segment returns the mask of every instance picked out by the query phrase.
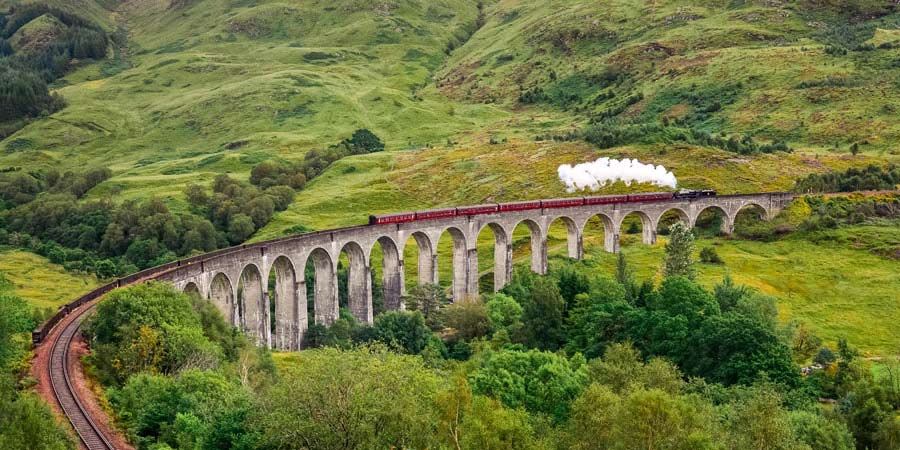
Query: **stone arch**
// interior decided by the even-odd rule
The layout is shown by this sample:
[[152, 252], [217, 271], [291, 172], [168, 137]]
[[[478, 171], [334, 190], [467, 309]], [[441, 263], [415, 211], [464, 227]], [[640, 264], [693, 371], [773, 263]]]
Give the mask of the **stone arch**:
[[721, 217], [720, 233], [721, 232], [725, 234], [730, 234], [733, 229], [733, 218], [725, 208], [717, 205], [706, 205], [699, 209], [689, 224], [692, 229], [698, 226], [698, 221], [705, 212], [718, 212]]
[[[416, 273], [418, 285], [431, 284], [437, 284], [436, 251], [436, 243], [433, 243], [427, 234], [418, 231], [412, 233], [410, 237], [415, 241], [417, 248], [417, 269]], [[404, 253], [411, 238], [407, 239], [403, 244], [403, 249]]]
[[748, 202], [740, 205], [731, 213], [730, 229], [724, 232], [729, 233], [734, 232], [736, 226], [747, 225], [754, 220], [747, 217], [756, 215], [755, 221], [767, 221], [772, 219], [772, 212], [756, 202]]
[[537, 222], [530, 219], [523, 219], [513, 226], [511, 235], [515, 233], [515, 229], [520, 225], [524, 224], [528, 229], [530, 233], [531, 261], [530, 266], [532, 271], [539, 274], [545, 274], [547, 270], [547, 249], [545, 236]]
[[580, 235], [583, 242], [585, 236], [588, 232], [588, 227], [592, 220], [599, 221], [603, 227], [604, 237], [603, 235], [604, 250], [613, 253], [618, 252], [618, 232], [611, 217], [603, 213], [597, 213], [587, 218], [580, 226]]
[[583, 257], [582, 230], [575, 222], [573, 219], [567, 216], [558, 216], [549, 221], [548, 226], [548, 234], [549, 236], [549, 231], [557, 221], [561, 221], [566, 229], [567, 256], [571, 258], [580, 259]]
[[772, 219], [770, 210], [760, 204], [756, 202], [751, 201], [741, 204], [734, 213], [733, 216], [735, 217], [743, 211], [749, 209], [758, 209], [762, 213], [760, 217], [761, 220], [768, 220]]
[[691, 221], [689, 215], [686, 211], [679, 207], [672, 207], [663, 211], [655, 218], [654, 223], [655, 224], [654, 228], [657, 228], [662, 217], [670, 213], [675, 213], [679, 219], [687, 225], [689, 225]]
[[209, 294], [209, 299], [219, 310], [227, 322], [232, 325], [237, 325], [235, 314], [235, 294], [233, 285], [228, 276], [219, 271], [213, 278], [210, 285]]
[[336, 265], [327, 251], [321, 248], [315, 248], [310, 252], [304, 265], [311, 261], [313, 266], [313, 275], [312, 284], [314, 285], [312, 306], [315, 323], [322, 325], [330, 325], [338, 318], [337, 280]]
[[298, 350], [300, 343], [300, 324], [301, 310], [298, 295], [298, 283], [296, 271], [294, 265], [288, 257], [281, 255], [274, 260], [269, 275], [269, 308], [271, 320], [269, 326], [272, 348], [283, 350]]
[[492, 233], [494, 238], [493, 259], [493, 291], [496, 292], [503, 288], [510, 281], [512, 274], [512, 248], [509, 234], [501, 225], [492, 222], [483, 225], [475, 237], [476, 241], [484, 230], [489, 229]]
[[616, 245], [618, 246], [618, 238], [622, 231], [621, 229], [624, 222], [627, 217], [633, 214], [639, 218], [641, 222], [642, 243], [647, 244], [654, 244], [656, 240], [656, 235], [655, 224], [648, 214], [641, 210], [632, 210], [623, 212], [616, 227], [617, 235], [616, 239], [617, 241]]
[[357, 242], [351, 241], [345, 244], [341, 250], [341, 253], [346, 254], [349, 260], [349, 264], [347, 276], [347, 293], [348, 307], [355, 318], [361, 322], [366, 323], [372, 323], [373, 319], [371, 288], [371, 270], [368, 264], [367, 254]]
[[252, 339], [259, 345], [268, 345], [269, 313], [268, 295], [265, 289], [261, 272], [256, 264], [251, 263], [242, 268], [238, 286], [238, 305], [241, 328]]
[[381, 246], [382, 262], [382, 286], [384, 302], [384, 306], [386, 310], [398, 310], [402, 308], [402, 296], [404, 292], [404, 268], [402, 259], [396, 242], [391, 238], [387, 236], [380, 236], [369, 251], [369, 261], [371, 261], [373, 252], [376, 244]]
[[185, 286], [183, 290], [184, 293], [189, 295], [196, 296], [201, 298], [203, 297], [200, 289], [198, 285], [194, 282], [188, 282]]
[[453, 299], [457, 300], [465, 297], [467, 290], [468, 271], [466, 240], [465, 234], [459, 229], [455, 227], [448, 227], [442, 231], [438, 239], [438, 244], [445, 233], [450, 235], [452, 242], [452, 282], [450, 291]]

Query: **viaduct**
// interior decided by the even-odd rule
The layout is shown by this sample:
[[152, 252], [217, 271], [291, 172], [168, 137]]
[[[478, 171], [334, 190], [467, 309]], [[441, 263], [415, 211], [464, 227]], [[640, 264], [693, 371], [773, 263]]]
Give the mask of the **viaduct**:
[[[620, 203], [562, 208], [548, 208], [417, 221], [395, 224], [361, 226], [316, 232], [242, 246], [228, 251], [205, 255], [160, 274], [157, 279], [172, 283], [179, 289], [210, 299], [230, 322], [244, 330], [261, 345], [283, 350], [299, 350], [309, 321], [307, 304], [311, 304], [315, 324], [329, 325], [338, 318], [338, 286], [337, 263], [342, 251], [349, 257], [347, 293], [351, 312], [360, 322], [373, 322], [372, 285], [372, 250], [377, 245], [381, 246], [384, 298], [386, 309], [401, 309], [405, 286], [403, 252], [406, 242], [412, 238], [418, 246], [418, 283], [438, 283], [436, 244], [443, 233], [449, 233], [453, 242], [452, 298], [478, 294], [478, 235], [487, 226], [494, 233], [494, 289], [500, 289], [510, 281], [512, 270], [512, 232], [520, 224], [525, 224], [531, 232], [531, 270], [543, 274], [547, 271], [547, 237], [551, 224], [560, 220], [567, 229], [568, 257], [583, 258], [583, 231], [589, 219], [597, 216], [604, 224], [605, 250], [618, 253], [620, 231], [624, 217], [634, 214], [642, 221], [642, 241], [647, 244], [655, 243], [660, 219], [668, 212], [673, 212], [686, 224], [693, 227], [701, 213], [710, 208], [718, 210], [723, 219], [722, 232], [731, 234], [738, 211], [751, 205], [761, 208], [767, 220], [775, 216], [795, 195], [786, 193], [763, 193], [632, 203]], [[314, 267], [314, 295], [308, 299], [304, 271], [309, 260]], [[275, 277], [274, 299], [269, 299], [269, 276], [272, 271]]]

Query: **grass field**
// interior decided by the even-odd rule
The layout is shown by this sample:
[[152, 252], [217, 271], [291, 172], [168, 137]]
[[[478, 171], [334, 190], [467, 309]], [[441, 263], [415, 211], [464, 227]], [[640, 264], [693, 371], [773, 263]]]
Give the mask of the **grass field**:
[[99, 282], [93, 277], [68, 273], [61, 266], [50, 263], [47, 259], [29, 252], [14, 250], [0, 249], [0, 271], [8, 281], [12, 283], [14, 293], [23, 298], [32, 306], [41, 309], [50, 308], [55, 309], [98, 286]]

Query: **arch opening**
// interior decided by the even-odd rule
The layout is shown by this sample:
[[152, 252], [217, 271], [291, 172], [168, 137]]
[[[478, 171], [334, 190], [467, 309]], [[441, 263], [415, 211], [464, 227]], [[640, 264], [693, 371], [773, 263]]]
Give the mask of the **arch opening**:
[[764, 226], [768, 219], [768, 212], [761, 206], [754, 203], [749, 203], [741, 207], [735, 214], [733, 226], [733, 230], [736, 234], [747, 237], [758, 236], [761, 231], [760, 227]]
[[226, 321], [232, 325], [236, 325], [235, 314], [234, 290], [231, 282], [225, 274], [220, 272], [215, 275], [210, 286], [209, 297], [211, 301], [222, 314]]
[[503, 288], [509, 281], [511, 277], [512, 266], [509, 239], [507, 234], [503, 227], [495, 223], [488, 223], [481, 228], [478, 235], [476, 244], [478, 261], [478, 284], [479, 292], [496, 292]]
[[530, 260], [530, 269], [534, 272], [540, 274], [546, 273], [547, 250], [546, 241], [543, 236], [540, 227], [536, 222], [527, 219], [518, 223], [514, 228], [512, 234], [512, 256], [514, 261], [519, 260]]
[[623, 216], [618, 228], [619, 232], [619, 246], [641, 243], [646, 244], [654, 244], [656, 240], [655, 232], [652, 221], [648, 215], [642, 211], [631, 211]]
[[371, 323], [373, 318], [371, 275], [371, 270], [367, 263], [366, 255], [361, 246], [355, 242], [348, 242], [342, 249], [339, 257], [337, 270], [338, 282], [338, 306], [348, 308], [352, 315], [359, 321], [363, 323]]
[[195, 297], [202, 298], [202, 294], [197, 284], [193, 282], [188, 282], [185, 286], [183, 290], [184, 293]]
[[269, 345], [268, 338], [269, 309], [267, 293], [264, 289], [261, 275], [257, 265], [249, 264], [241, 271], [238, 287], [238, 305], [241, 328], [257, 345]]
[[[300, 342], [301, 309], [299, 304], [297, 276], [292, 262], [286, 256], [279, 256], [274, 261], [269, 273], [267, 287], [268, 292], [269, 330], [272, 348], [283, 350], [299, 350]], [[302, 319], [306, 319], [304, 313]]]
[[693, 232], [699, 236], [716, 236], [730, 233], [731, 229], [730, 219], [726, 211], [717, 206], [707, 206], [698, 213], [692, 225]]
[[564, 243], [565, 247], [565, 255], [570, 258], [579, 259], [583, 257], [582, 239], [579, 228], [571, 218], [565, 216], [561, 216], [551, 220], [547, 235], [548, 248], [554, 248], [560, 246]]
[[688, 214], [680, 208], [672, 208], [660, 215], [657, 221], [656, 229], [658, 235], [666, 236], [669, 235], [669, 227], [680, 221], [684, 223], [686, 226], [690, 226], [691, 221]]
[[425, 234], [421, 232], [414, 232], [406, 240], [403, 244], [402, 264], [404, 268], [404, 273], [405, 291], [410, 291], [416, 286], [428, 284], [435, 284], [437, 275], [436, 270], [436, 250], [429, 237]]
[[612, 219], [608, 216], [604, 214], [596, 214], [591, 217], [583, 224], [581, 233], [582, 233], [583, 246], [588, 249], [593, 253], [600, 249], [604, 251], [613, 253], [618, 251], [618, 243]]
[[386, 310], [401, 310], [402, 298], [404, 291], [404, 271], [403, 262], [400, 256], [398, 248], [394, 240], [386, 236], [378, 237], [370, 252], [369, 260], [371, 268], [372, 303], [373, 317]]
[[308, 324], [330, 325], [338, 318], [337, 277], [337, 273], [331, 257], [323, 248], [316, 248], [309, 255], [304, 266], [304, 281], [306, 285], [307, 309]]
[[437, 285], [449, 291], [453, 299], [461, 299], [467, 294], [467, 253], [465, 236], [462, 231], [454, 227], [450, 227], [443, 231], [438, 240], [437, 251], [437, 268], [439, 272], [437, 279]]

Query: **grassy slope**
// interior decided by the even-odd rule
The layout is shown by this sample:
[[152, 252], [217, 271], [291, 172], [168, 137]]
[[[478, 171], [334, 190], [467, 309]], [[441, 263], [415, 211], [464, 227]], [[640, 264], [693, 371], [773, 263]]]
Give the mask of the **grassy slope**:
[[[714, 1], [698, 3], [676, 0], [646, 2], [633, 0], [577, 1], [549, 3], [503, 0], [493, 7], [486, 26], [456, 54], [436, 76], [442, 91], [455, 98], [490, 99], [512, 105], [520, 92], [540, 85], [551, 90], [561, 86], [582, 100], [564, 106], [584, 114], [601, 111], [621, 102], [622, 94], [643, 93], [644, 99], [626, 110], [623, 116], [650, 119], [686, 117], [695, 112], [691, 103], [670, 95], [694, 93], [720, 101], [722, 109], [693, 124], [710, 131], [747, 132], [763, 138], [780, 138], [802, 148], [819, 149], [844, 148], [853, 142], [864, 142], [863, 149], [879, 155], [896, 155], [900, 126], [893, 119], [900, 87], [900, 47], [832, 56], [823, 52], [826, 43], [852, 47], [864, 42], [894, 42], [900, 17], [895, 13], [879, 18], [894, 8], [870, 1], [854, 13], [841, 6], [819, 6], [811, 2], [736, 2]], [[626, 76], [626, 80], [605, 89], [601, 83], [562, 83], [567, 79], [597, 75], [609, 68]], [[798, 84], [840, 78], [845, 85], [803, 88]], [[611, 90], [618, 95], [614, 99], [592, 102], [594, 94]], [[721, 92], [734, 87], [733, 97]]]
[[[129, 49], [116, 49], [120, 59], [84, 65], [56, 85], [71, 105], [0, 143], [0, 166], [83, 168], [109, 165], [116, 175], [89, 195], [125, 198], [165, 197], [175, 207], [183, 206], [182, 186], [227, 172], [244, 178], [253, 164], [268, 158], [298, 159], [308, 150], [335, 142], [359, 127], [370, 128], [387, 141], [389, 152], [341, 160], [297, 195], [296, 202], [252, 239], [276, 237], [299, 225], [315, 229], [363, 223], [369, 213], [488, 201], [501, 201], [565, 195], [554, 174], [558, 164], [579, 162], [603, 156], [635, 157], [672, 168], [684, 187], [710, 187], [729, 192], [786, 189], [797, 175], [896, 159], [899, 125], [889, 117], [898, 89], [898, 48], [836, 56], [825, 55], [823, 29], [836, 20], [834, 11], [751, 5], [730, 8], [715, 0], [700, 7], [681, 1], [654, 1], [651, 8], [637, 1], [487, 2], [485, 26], [446, 60], [443, 50], [476, 20], [475, 0], [364, 2], [194, 0], [181, 7], [149, 0], [52, 2], [83, 13], [111, 30], [121, 25], [130, 31]], [[616, 100], [594, 104], [582, 101], [560, 107], [516, 105], [519, 87], [550, 86], [551, 68], [559, 81], [573, 74], [593, 74], [612, 64], [627, 72], [629, 81], [613, 87], [619, 96], [640, 91], [645, 99], [626, 110], [625, 117], [685, 117], [693, 106], [659, 100], [662, 93], [715, 89], [741, 81], [733, 101], [698, 124], [701, 128], [785, 138], [802, 150], [794, 154], [744, 157], [717, 150], [685, 146], [639, 145], [599, 151], [580, 143], [531, 142], [533, 135], [583, 128], [585, 115], [614, 105]], [[821, 261], [832, 249], [798, 242], [772, 244], [726, 243], [721, 250], [737, 279], [785, 296], [785, 313], [820, 325], [829, 340], [841, 333], [837, 308], [800, 308], [800, 295], [834, 304], [864, 282], [862, 272], [850, 271], [842, 294], [829, 297], [818, 290], [831, 287], [835, 271]], [[814, 262], [803, 268], [803, 289], [781, 286], [774, 268], [755, 261], [774, 248]], [[863, 320], [891, 317], [875, 291], [855, 298], [869, 306], [853, 313]], [[890, 347], [890, 329], [880, 338], [863, 326], [857, 343], [876, 352]], [[660, 248], [634, 247], [635, 264], [650, 272], [658, 266]], [[898, 39], [887, 18], [861, 40], [878, 44]], [[875, 267], [897, 267], [842, 246], [842, 265], [867, 260]], [[798, 89], [800, 81], [821, 81], [831, 75], [853, 80], [845, 86]], [[863, 156], [849, 156], [846, 145], [864, 139]], [[596, 88], [580, 86], [571, 90], [589, 98]], [[24, 151], [3, 153], [14, 139]], [[22, 260], [21, 267], [41, 267], [43, 261]], [[510, 139], [510, 143], [489, 146], [490, 137]], [[718, 268], [710, 268], [705, 283], [719, 277]], [[487, 248], [480, 261], [483, 270], [490, 268]], [[730, 263], [741, 250], [748, 263]], [[408, 245], [406, 268], [416, 267]], [[620, 184], [604, 192], [626, 191]], [[0, 0], [1, 9], [13, 0]]]
[[61, 266], [50, 263], [47, 259], [28, 252], [13, 250], [0, 250], [0, 272], [14, 285], [13, 292], [28, 301], [30, 305], [39, 308], [56, 308], [71, 301], [76, 297], [90, 290], [99, 284], [95, 278], [68, 273]]

